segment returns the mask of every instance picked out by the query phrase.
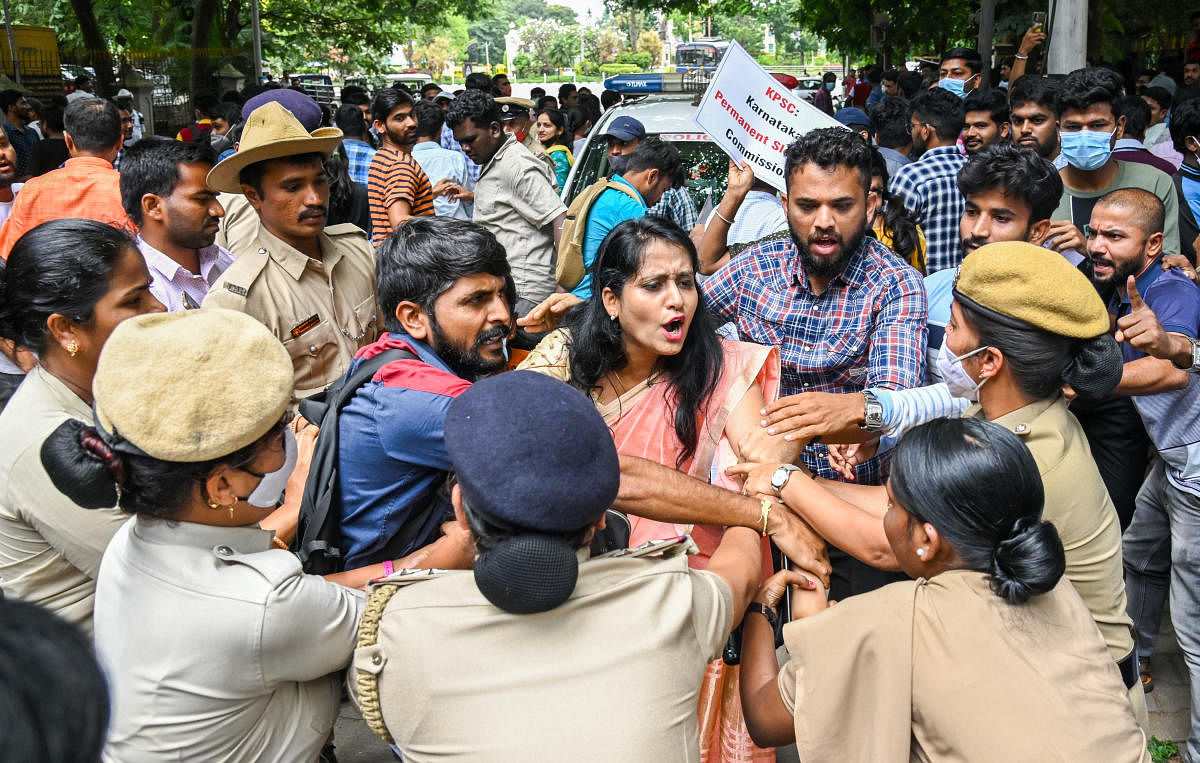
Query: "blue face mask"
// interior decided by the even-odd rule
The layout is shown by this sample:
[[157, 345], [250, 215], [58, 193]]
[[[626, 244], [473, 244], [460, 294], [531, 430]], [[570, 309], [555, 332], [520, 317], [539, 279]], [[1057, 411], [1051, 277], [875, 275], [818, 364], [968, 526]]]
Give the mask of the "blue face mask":
[[1110, 158], [1112, 151], [1111, 140], [1114, 132], [1102, 132], [1087, 130], [1065, 131], [1060, 132], [1061, 152], [1069, 164], [1081, 170], [1094, 170], [1104, 165]]
[[836, 83], [832, 82], [828, 82], [830, 83], [825, 83], [824, 87], [828, 90], [830, 91], [834, 90], [835, 86]]
[[938, 81], [938, 86], [954, 94], [960, 98], [965, 99], [966, 95], [965, 86], [966, 88], [966, 81], [952, 78], [944, 78]]

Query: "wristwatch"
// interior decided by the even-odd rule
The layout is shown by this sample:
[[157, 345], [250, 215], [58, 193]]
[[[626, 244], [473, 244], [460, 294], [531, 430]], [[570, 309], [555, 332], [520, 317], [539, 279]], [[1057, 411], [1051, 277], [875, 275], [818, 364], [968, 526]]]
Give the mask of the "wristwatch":
[[862, 394], [865, 400], [865, 410], [864, 421], [860, 426], [861, 429], [869, 431], [878, 431], [882, 429], [884, 425], [883, 416], [883, 407], [874, 393], [869, 390], [864, 390]]
[[788, 482], [793, 472], [800, 471], [800, 467], [790, 464], [783, 464], [773, 474], [771, 478], [770, 483], [775, 492], [777, 497], [782, 500], [781, 492]]
[[1181, 366], [1177, 364], [1172, 360], [1172, 365], [1189, 373], [1200, 373], [1200, 340], [1189, 337], [1185, 337], [1191, 346], [1190, 359], [1190, 364]]
[[747, 609], [747, 614], [754, 612], [763, 615], [767, 620], [772, 629], [776, 628], [778, 624], [778, 620], [776, 612], [765, 604], [760, 602], [752, 602]]

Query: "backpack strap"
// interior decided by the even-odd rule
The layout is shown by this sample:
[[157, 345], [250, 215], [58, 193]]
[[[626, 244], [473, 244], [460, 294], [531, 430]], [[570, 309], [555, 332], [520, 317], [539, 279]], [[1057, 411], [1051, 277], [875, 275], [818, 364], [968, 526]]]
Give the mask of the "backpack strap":
[[409, 349], [397, 348], [385, 351], [360, 363], [354, 372], [344, 376], [322, 392], [301, 402], [299, 407], [302, 415], [311, 422], [319, 422], [320, 431], [303, 494], [296, 535], [293, 541], [292, 548], [307, 571], [310, 558], [315, 554], [340, 561], [342, 551], [322, 538], [322, 531], [329, 519], [329, 514], [339, 492], [337, 470], [339, 414], [359, 389], [373, 378], [378, 371], [391, 362], [419, 357]]
[[645, 203], [635, 189], [623, 182], [617, 182], [610, 179], [606, 181], [606, 189], [618, 190], [626, 194], [626, 195], [644, 205]]
[[[610, 179], [597, 181], [597, 184], [604, 183], [604, 190], [615, 190], [623, 193], [638, 202], [644, 205], [644, 201], [632, 187], [622, 182], [617, 182]], [[598, 203], [603, 193], [603, 190], [591, 199], [591, 203], [584, 209], [580, 211], [579, 220], [579, 224], [582, 230], [586, 233], [586, 228], [592, 211], [596, 203]]]

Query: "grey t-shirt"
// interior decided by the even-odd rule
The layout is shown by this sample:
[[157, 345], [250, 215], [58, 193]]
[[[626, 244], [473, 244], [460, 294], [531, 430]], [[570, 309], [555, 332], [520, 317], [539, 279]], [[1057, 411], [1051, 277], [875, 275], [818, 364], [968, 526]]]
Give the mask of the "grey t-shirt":
[[510, 134], [492, 159], [481, 168], [475, 191], [474, 221], [491, 231], [506, 250], [518, 297], [534, 302], [540, 302], [555, 292], [555, 269], [556, 253], [550, 223], [567, 210], [555, 191], [553, 176], [546, 165]]
[[1178, 200], [1172, 178], [1154, 167], [1140, 163], [1116, 160], [1118, 164], [1118, 173], [1112, 184], [1098, 191], [1080, 191], [1067, 187], [1064, 181], [1064, 192], [1052, 218], [1056, 220], [1070, 219], [1081, 230], [1089, 223], [1093, 209], [1099, 198], [1114, 190], [1126, 188], [1140, 188], [1156, 195], [1164, 204], [1163, 252], [1167, 254], [1180, 253], [1178, 222]]

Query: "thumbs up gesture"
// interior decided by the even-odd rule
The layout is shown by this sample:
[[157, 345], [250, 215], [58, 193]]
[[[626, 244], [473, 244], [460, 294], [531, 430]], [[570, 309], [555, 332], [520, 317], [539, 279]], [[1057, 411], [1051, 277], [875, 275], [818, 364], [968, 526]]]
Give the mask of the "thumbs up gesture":
[[1151, 356], [1172, 361], [1179, 367], [1191, 366], [1191, 343], [1182, 335], [1165, 331], [1153, 310], [1145, 303], [1137, 289], [1135, 278], [1129, 275], [1127, 282], [1127, 291], [1132, 309], [1130, 313], [1118, 319], [1115, 337], [1118, 342], [1124, 342]]

